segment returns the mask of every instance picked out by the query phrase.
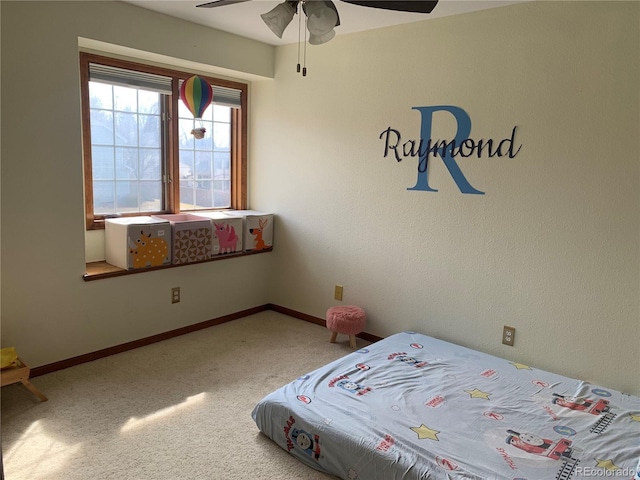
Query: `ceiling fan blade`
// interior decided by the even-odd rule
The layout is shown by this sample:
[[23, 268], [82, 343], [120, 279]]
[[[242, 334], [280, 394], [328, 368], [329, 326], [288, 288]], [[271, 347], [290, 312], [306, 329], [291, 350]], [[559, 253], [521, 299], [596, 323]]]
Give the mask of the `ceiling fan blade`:
[[340, 26], [340, 21], [339, 14], [334, 2], [330, 0], [326, 2], [332, 10], [336, 13], [337, 19], [335, 26]]
[[370, 0], [341, 0], [347, 3], [363, 6], [383, 9], [419, 13], [431, 13], [439, 0]]
[[[334, 12], [336, 16], [336, 20], [335, 27], [340, 26], [340, 20], [339, 13], [335, 4], [332, 0], [325, 0], [320, 3], [322, 3], [328, 8], [330, 8]], [[304, 13], [308, 16], [307, 10], [305, 4], [303, 4], [303, 9]], [[321, 2], [315, 1], [312, 3], [319, 3]]]
[[196, 5], [196, 7], [210, 8], [224, 6], [249, 1], [251, 0], [216, 0], [207, 3]]

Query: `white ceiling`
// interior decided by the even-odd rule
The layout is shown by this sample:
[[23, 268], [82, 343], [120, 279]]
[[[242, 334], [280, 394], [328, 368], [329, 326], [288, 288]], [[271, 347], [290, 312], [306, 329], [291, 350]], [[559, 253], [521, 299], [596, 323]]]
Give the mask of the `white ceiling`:
[[[269, 11], [283, 0], [255, 0], [213, 8], [195, 8], [200, 4], [205, 3], [209, 0], [194, 1], [188, 0], [125, 0], [127, 3], [216, 29], [232, 33], [273, 45], [295, 44], [298, 40], [297, 22], [295, 18], [285, 31], [281, 40], [263, 23], [260, 15]], [[335, 3], [339, 13], [341, 25], [335, 29], [337, 35], [356, 32], [407, 23], [498, 7], [530, 0], [440, 0], [431, 14], [423, 14], [391, 11], [354, 5], [336, 0]]]

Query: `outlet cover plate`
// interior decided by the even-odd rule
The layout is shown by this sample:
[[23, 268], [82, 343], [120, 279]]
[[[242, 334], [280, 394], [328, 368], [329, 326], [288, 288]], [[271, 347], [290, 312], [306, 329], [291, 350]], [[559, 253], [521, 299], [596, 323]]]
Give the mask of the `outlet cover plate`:
[[502, 343], [509, 346], [513, 346], [514, 345], [515, 335], [515, 329], [514, 327], [504, 326], [503, 329], [502, 339]]

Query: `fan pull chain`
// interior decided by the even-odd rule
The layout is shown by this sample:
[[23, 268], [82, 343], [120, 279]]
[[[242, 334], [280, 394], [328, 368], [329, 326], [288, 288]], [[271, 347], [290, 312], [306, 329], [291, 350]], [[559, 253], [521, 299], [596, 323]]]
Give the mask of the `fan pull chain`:
[[300, 73], [301, 69], [300, 58], [300, 53], [301, 31], [301, 8], [298, 4], [296, 7], [299, 21], [298, 24], [298, 31], [299, 29], [298, 36], [298, 48], [297, 67], [297, 73]]
[[306, 61], [307, 41], [307, 20], [308, 20], [305, 16], [305, 23], [304, 36], [305, 34], [304, 43], [303, 66], [302, 73], [303, 76], [306, 76], [307, 71], [306, 66]]

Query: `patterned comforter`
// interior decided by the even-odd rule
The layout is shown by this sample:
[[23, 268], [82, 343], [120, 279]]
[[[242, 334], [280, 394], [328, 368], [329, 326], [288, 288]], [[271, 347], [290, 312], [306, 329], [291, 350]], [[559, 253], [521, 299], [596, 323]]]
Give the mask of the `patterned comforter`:
[[391, 336], [302, 376], [265, 397], [254, 408], [252, 415], [259, 429], [284, 449], [309, 466], [347, 480], [471, 479], [556, 480], [591, 478], [633, 478], [640, 458], [640, 398], [495, 357], [413, 332], [403, 332]]

